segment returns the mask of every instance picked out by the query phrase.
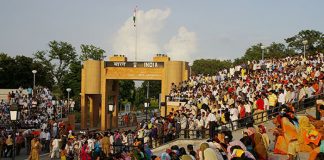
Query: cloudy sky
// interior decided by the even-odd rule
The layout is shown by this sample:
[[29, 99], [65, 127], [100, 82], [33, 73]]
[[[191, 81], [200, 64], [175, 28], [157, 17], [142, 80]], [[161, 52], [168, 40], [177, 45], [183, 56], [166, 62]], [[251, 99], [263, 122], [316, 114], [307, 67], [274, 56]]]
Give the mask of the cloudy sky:
[[156, 54], [160, 53], [167, 54], [174, 60], [184, 60], [192, 62], [194, 59], [205, 58], [232, 59], [242, 56], [248, 47], [259, 42], [268, 45], [272, 42], [284, 42], [284, 38], [292, 36], [304, 29], [312, 29], [324, 32], [323, 8], [324, 0], [314, 0], [310, 1], [302, 0], [273, 0], [269, 1], [263, 0], [210, 0], [206, 1], [188, 0], [177, 1], [173, 0], [154, 1], [146, 0], [100, 0], [96, 1], [82, 0], [27, 0], [23, 1], [13, 0], [1, 0], [0, 5], [0, 51], [13, 56], [23, 54], [29, 56], [39, 50], [47, 50], [49, 40], [67, 41], [72, 44], [79, 53], [81, 44], [92, 44], [106, 50], [108, 56], [115, 54], [125, 54], [131, 61], [135, 59], [135, 53], [136, 31], [133, 25], [132, 17], [135, 6], [138, 6], [137, 17], [137, 50], [138, 60], [150, 60]]

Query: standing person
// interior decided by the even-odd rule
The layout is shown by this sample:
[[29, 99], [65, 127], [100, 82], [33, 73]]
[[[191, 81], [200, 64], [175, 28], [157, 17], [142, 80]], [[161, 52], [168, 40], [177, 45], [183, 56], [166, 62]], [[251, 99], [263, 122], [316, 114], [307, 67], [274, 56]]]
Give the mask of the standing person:
[[45, 149], [43, 149], [47, 152], [51, 151], [50, 150], [50, 143], [51, 137], [50, 133], [46, 128], [45, 133], [45, 138], [46, 136], [45, 141]]
[[28, 130], [28, 131], [25, 137], [26, 137], [26, 153], [28, 156], [31, 151], [31, 142], [33, 138], [33, 135], [31, 134], [31, 130]]
[[99, 137], [100, 139], [99, 135], [95, 140], [94, 144], [93, 155], [94, 160], [99, 160], [100, 159], [101, 147], [100, 141]]
[[58, 126], [56, 122], [54, 122], [52, 129], [53, 127], [53, 137], [57, 137], [58, 135]]
[[125, 124], [128, 128], [129, 124], [129, 114], [127, 113], [124, 117]]
[[74, 113], [75, 101], [71, 99], [70, 103], [70, 107], [72, 113], [73, 111]]
[[41, 145], [45, 147], [41, 149], [43, 150], [41, 151], [44, 151], [46, 147], [45, 145], [46, 139], [46, 134], [43, 128], [42, 130], [39, 137], [40, 139]]
[[0, 136], [0, 158], [4, 157], [3, 156], [3, 154], [5, 147], [4, 137], [2, 136]]
[[279, 107], [280, 107], [285, 104], [285, 96], [284, 91], [285, 90], [281, 89], [279, 91], [278, 101]]
[[17, 143], [16, 150], [16, 155], [19, 155], [20, 153], [21, 148], [23, 147], [24, 139], [22, 135], [21, 134], [20, 132], [16, 138], [16, 145]]
[[6, 150], [7, 150], [5, 154], [5, 157], [8, 157], [8, 153], [10, 152], [9, 157], [12, 157], [13, 151], [13, 138], [12, 140], [11, 135], [8, 135], [8, 138], [6, 140], [6, 147], [7, 145]]
[[105, 133], [103, 138], [101, 140], [102, 147], [103, 153], [104, 153], [107, 158], [110, 153], [110, 140], [107, 133]]
[[59, 145], [60, 139], [56, 137], [56, 139], [55, 137], [51, 144], [52, 145], [52, 149], [50, 158], [58, 158], [59, 156]]
[[208, 124], [207, 124], [209, 127], [209, 133], [210, 139], [213, 139], [215, 135], [216, 119], [216, 118], [215, 114], [209, 113], [209, 111], [207, 111], [208, 115], [206, 120]]
[[197, 138], [201, 138], [199, 137], [205, 138], [203, 137], [202, 136], [202, 132], [204, 131], [202, 131], [204, 127], [204, 122], [200, 115], [196, 118], [198, 119], [195, 119], [195, 123], [197, 127], [197, 133], [196, 134]]
[[89, 142], [85, 141], [82, 147], [80, 155], [80, 159], [83, 160], [91, 160], [91, 156], [90, 155], [91, 151], [88, 145], [88, 143]]
[[269, 104], [269, 108], [268, 117], [270, 119], [275, 116], [277, 115], [272, 115], [275, 113], [279, 111], [277, 110], [279, 109], [275, 108], [277, 103], [277, 96], [275, 95], [273, 90], [271, 90], [268, 97]]
[[40, 160], [40, 153], [39, 153], [42, 147], [41, 142], [40, 144], [39, 139], [40, 138], [36, 137], [31, 141], [31, 151], [30, 155], [29, 160]]
[[254, 121], [257, 123], [259, 123], [263, 121], [264, 120], [264, 116], [265, 116], [263, 112], [265, 108], [264, 105], [264, 95], [257, 95], [256, 106], [256, 110], [254, 112]]
[[180, 123], [181, 131], [181, 135], [185, 134], [184, 135], [184, 138], [187, 138], [188, 133], [187, 126], [188, 125], [187, 122], [187, 118], [185, 114], [186, 113], [182, 113], [180, 117]]
[[238, 126], [238, 125], [237, 121], [238, 123], [239, 112], [237, 108], [235, 107], [233, 106], [235, 105], [231, 105], [230, 112], [229, 110], [230, 114], [230, 121], [231, 119], [230, 123], [232, 124], [232, 130], [236, 130]]

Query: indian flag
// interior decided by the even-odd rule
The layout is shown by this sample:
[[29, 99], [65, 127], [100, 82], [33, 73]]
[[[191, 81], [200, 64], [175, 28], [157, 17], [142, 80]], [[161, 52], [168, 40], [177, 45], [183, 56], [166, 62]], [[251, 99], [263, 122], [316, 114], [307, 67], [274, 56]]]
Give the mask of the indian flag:
[[137, 6], [136, 7], [134, 10], [134, 12], [133, 19], [134, 27], [136, 27], [136, 18]]

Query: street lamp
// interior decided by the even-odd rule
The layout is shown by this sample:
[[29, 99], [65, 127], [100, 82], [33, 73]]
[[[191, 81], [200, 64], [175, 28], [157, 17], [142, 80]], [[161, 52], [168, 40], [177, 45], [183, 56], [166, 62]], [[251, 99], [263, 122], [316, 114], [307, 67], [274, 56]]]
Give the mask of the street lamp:
[[37, 70], [32, 70], [33, 76], [33, 87], [35, 90], [35, 75], [37, 72]]
[[71, 90], [71, 88], [67, 88], [66, 90], [68, 93], [68, 101], [67, 105], [68, 107], [68, 114], [70, 111], [70, 107], [69, 109], [70, 105], [69, 107], [70, 103], [69, 100], [70, 102], [69, 94]]
[[150, 104], [148, 103], [150, 102], [145, 102], [144, 105], [146, 112], [146, 123], [147, 121], [147, 113], [148, 115], [147, 110]]
[[308, 42], [307, 40], [303, 40], [302, 42], [304, 46], [304, 58], [307, 58], [305, 57], [306, 53], [306, 46]]
[[15, 159], [15, 153], [16, 153], [15, 149], [16, 147], [15, 148], [16, 143], [15, 145], [16, 141], [15, 143], [16, 127], [16, 123], [19, 118], [18, 109], [16, 106], [11, 106], [10, 111], [10, 119], [12, 123], [13, 132], [12, 134], [13, 144], [12, 159], [13, 160]]
[[110, 129], [112, 129], [112, 122], [113, 118], [112, 120], [112, 114], [114, 110], [114, 104], [108, 104], [108, 112], [110, 115]]
[[266, 47], [262, 45], [261, 44], [262, 56], [262, 63], [264, 60], [264, 50]]

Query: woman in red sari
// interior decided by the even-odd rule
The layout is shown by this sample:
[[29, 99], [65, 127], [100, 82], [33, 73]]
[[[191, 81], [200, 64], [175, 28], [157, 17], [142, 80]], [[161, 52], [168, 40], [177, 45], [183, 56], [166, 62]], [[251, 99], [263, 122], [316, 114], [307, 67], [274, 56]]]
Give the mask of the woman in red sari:
[[91, 154], [90, 156], [91, 152], [88, 146], [88, 142], [86, 141], [85, 141], [83, 146], [82, 147], [80, 155], [81, 160], [91, 160]]

